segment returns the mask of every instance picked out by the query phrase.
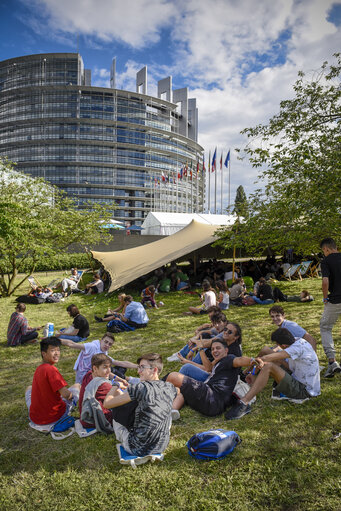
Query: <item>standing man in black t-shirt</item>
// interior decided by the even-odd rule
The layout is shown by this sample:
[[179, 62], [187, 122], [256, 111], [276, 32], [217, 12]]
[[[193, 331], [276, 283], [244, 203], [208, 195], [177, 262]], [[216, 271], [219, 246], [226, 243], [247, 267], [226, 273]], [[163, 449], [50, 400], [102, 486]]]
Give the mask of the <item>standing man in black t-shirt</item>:
[[332, 238], [326, 238], [321, 241], [320, 246], [325, 258], [321, 261], [322, 281], [322, 287], [324, 307], [324, 311], [320, 323], [320, 328], [322, 344], [329, 363], [326, 371], [323, 376], [326, 378], [332, 378], [337, 373], [341, 372], [341, 368], [335, 357], [336, 352], [334, 347], [334, 343], [332, 335], [332, 330], [341, 313], [341, 253], [337, 251], [337, 246], [335, 242]]

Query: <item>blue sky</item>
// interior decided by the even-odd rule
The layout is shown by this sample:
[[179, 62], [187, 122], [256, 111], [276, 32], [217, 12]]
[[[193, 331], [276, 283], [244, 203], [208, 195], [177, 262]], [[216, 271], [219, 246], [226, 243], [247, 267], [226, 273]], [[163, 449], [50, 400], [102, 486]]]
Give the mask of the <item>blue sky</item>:
[[[135, 72], [148, 65], [149, 94], [155, 94], [157, 80], [172, 74], [174, 88], [189, 86], [190, 97], [196, 97], [199, 110], [199, 142], [205, 148], [207, 162], [208, 150], [218, 146], [218, 158], [231, 147], [231, 196], [233, 200], [236, 188], [242, 183], [247, 194], [253, 190], [257, 172], [245, 161], [238, 161], [233, 148], [243, 146], [246, 141], [239, 133], [243, 128], [265, 122], [278, 111], [279, 102], [292, 96], [292, 86], [300, 69], [311, 74], [341, 48], [341, 1], [320, 0], [188, 0], [42, 0], [0, 0], [0, 60], [33, 53], [58, 52], [76, 52], [78, 47], [86, 68], [92, 69], [92, 85], [109, 86], [109, 71], [112, 57], [117, 56], [117, 87], [135, 90]], [[225, 206], [227, 198], [227, 175], [224, 188]]]

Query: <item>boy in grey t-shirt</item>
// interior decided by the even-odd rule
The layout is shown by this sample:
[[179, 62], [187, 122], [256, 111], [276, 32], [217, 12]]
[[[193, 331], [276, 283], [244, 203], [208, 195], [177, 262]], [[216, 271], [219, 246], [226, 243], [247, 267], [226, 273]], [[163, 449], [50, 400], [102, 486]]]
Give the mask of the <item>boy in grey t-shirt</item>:
[[157, 352], [143, 355], [137, 360], [140, 383], [128, 386], [125, 392], [118, 388], [112, 389], [107, 395], [103, 404], [105, 408], [115, 408], [136, 401], [137, 405], [133, 412], [134, 420], [132, 428], [129, 430], [114, 419], [113, 425], [117, 441], [122, 443], [125, 450], [133, 455], [142, 456], [160, 453], [168, 446], [170, 436], [171, 414], [173, 401], [177, 395], [177, 391], [173, 384], [158, 379], [163, 367], [162, 358]]

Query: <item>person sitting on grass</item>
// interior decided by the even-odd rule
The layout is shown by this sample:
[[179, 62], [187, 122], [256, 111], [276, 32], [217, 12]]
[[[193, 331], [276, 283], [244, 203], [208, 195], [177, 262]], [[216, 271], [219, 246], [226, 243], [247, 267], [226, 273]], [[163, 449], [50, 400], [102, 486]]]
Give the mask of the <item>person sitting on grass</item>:
[[80, 388], [80, 385], [77, 383], [68, 388], [67, 383], [55, 366], [58, 362], [60, 357], [60, 349], [61, 341], [57, 338], [53, 336], [42, 339], [40, 343], [41, 354], [43, 361], [37, 368], [34, 374], [32, 385], [26, 388], [25, 394], [25, 398], [29, 413], [29, 418], [34, 424], [41, 425], [52, 425], [64, 416], [68, 415], [75, 404], [78, 400]]
[[[114, 415], [111, 410], [104, 408], [103, 403], [106, 396], [113, 386], [108, 379], [112, 377], [111, 370], [112, 359], [104, 353], [95, 353], [92, 357], [90, 362], [91, 368], [86, 374], [83, 379], [80, 391], [79, 402], [80, 422], [84, 428], [96, 428], [99, 432], [108, 433], [113, 433], [112, 422]], [[123, 389], [127, 387], [127, 382], [117, 376], [114, 381], [121, 384]]]
[[229, 303], [233, 305], [241, 306], [243, 298], [246, 292], [246, 290], [243, 278], [237, 278], [232, 285], [229, 291]]
[[254, 365], [254, 359], [249, 357], [238, 357], [228, 354], [229, 348], [224, 340], [214, 340], [211, 348], [213, 359], [212, 370], [205, 381], [198, 381], [183, 374], [176, 372], [170, 373], [167, 377], [167, 381], [173, 383], [180, 391], [173, 404], [174, 410], [180, 410], [185, 403], [197, 411], [208, 416], [214, 416], [222, 414], [230, 400], [237, 381], [240, 367]]
[[86, 318], [80, 314], [79, 310], [77, 306], [71, 303], [66, 309], [68, 313], [73, 319], [73, 323], [72, 327], [60, 329], [60, 331], [55, 333], [55, 336], [63, 339], [67, 339], [71, 340], [75, 342], [81, 342], [85, 340], [90, 335], [89, 324]]
[[[274, 305], [269, 309], [269, 313], [273, 323], [278, 327], [285, 328], [289, 330], [295, 338], [302, 338], [311, 344], [311, 345], [316, 352], [316, 347], [317, 343], [314, 337], [310, 334], [304, 329], [295, 322], [287, 320], [285, 317], [285, 312], [283, 308], [278, 305]], [[262, 352], [258, 355], [260, 356], [267, 353]]]
[[20, 345], [30, 344], [35, 343], [38, 336], [38, 331], [42, 329], [42, 326], [32, 328], [28, 326], [28, 321], [24, 314], [26, 310], [26, 305], [23, 303], [18, 303], [15, 309], [10, 318], [7, 331], [7, 346], [14, 347]]
[[316, 353], [308, 342], [301, 338], [296, 339], [288, 329], [284, 328], [279, 328], [273, 332], [271, 338], [281, 349], [281, 350], [256, 358], [257, 365], [260, 370], [247, 394], [234, 405], [224, 416], [229, 420], [238, 419], [251, 412], [250, 402], [267, 384], [271, 376], [277, 384], [273, 390], [272, 398], [279, 400], [289, 400], [295, 403], [301, 403], [320, 394], [320, 385], [319, 362]]
[[95, 273], [94, 276], [94, 280], [90, 283], [85, 285], [85, 294], [99, 294], [103, 292], [104, 290], [104, 283], [101, 279], [101, 277], [99, 273]]
[[[80, 352], [74, 366], [74, 370], [76, 371], [76, 382], [81, 384], [84, 377], [91, 369], [91, 360], [94, 354], [101, 354], [108, 355], [108, 350], [114, 345], [114, 335], [109, 332], [104, 334], [101, 340], [96, 340], [84, 343], [76, 343], [73, 341], [65, 339], [61, 339], [62, 345], [80, 351]], [[120, 361], [110, 358], [112, 365], [124, 368], [137, 369], [137, 365], [127, 361]], [[115, 373], [111, 373], [111, 378], [113, 378]]]
[[207, 281], [203, 281], [203, 285], [202, 286], [203, 292], [201, 296], [201, 299], [203, 303], [200, 307], [192, 307], [194, 306], [189, 307], [189, 311], [184, 313], [185, 315], [198, 314], [206, 314], [208, 308], [216, 305], [216, 295], [214, 290], [211, 286], [211, 284]]
[[197, 353], [192, 361], [179, 354], [178, 358], [183, 365], [179, 372], [199, 381], [205, 381], [212, 370], [213, 358], [211, 352], [212, 343], [218, 340], [224, 340], [228, 347], [228, 353], [237, 357], [242, 357], [242, 351], [241, 344], [242, 338], [241, 327], [236, 323], [225, 321], [223, 330], [216, 336], [211, 339], [203, 339], [197, 340], [192, 350]]
[[134, 385], [129, 385], [125, 393], [119, 388], [111, 389], [104, 400], [104, 407], [110, 409], [126, 405], [131, 406], [131, 414], [133, 418], [133, 426], [129, 431], [120, 421], [119, 409], [116, 417], [113, 421], [113, 427], [117, 439], [128, 453], [139, 456], [162, 453], [168, 445], [170, 437], [171, 415], [173, 402], [177, 394], [175, 387], [170, 383], [159, 380], [159, 376], [163, 369], [162, 358], [158, 353], [147, 353], [137, 359], [140, 382]]
[[259, 280], [259, 285], [257, 295], [253, 295], [252, 297], [256, 304], [265, 305], [269, 304], [274, 303], [273, 291], [272, 290], [271, 286], [267, 283], [265, 278], [261, 277]]
[[[201, 324], [200, 326], [196, 328], [195, 333], [195, 335], [212, 329], [213, 327], [212, 321], [210, 322]], [[208, 317], [211, 321], [212, 315], [212, 314], [219, 313], [222, 311], [218, 305], [215, 305], [210, 307], [207, 310]]]
[[124, 313], [119, 314], [120, 320], [124, 322], [131, 327], [136, 328], [142, 328], [147, 326], [149, 319], [147, 314], [142, 304], [138, 302], [133, 301], [133, 297], [131, 295], [127, 295], [124, 299], [126, 305]]
[[219, 307], [221, 310], [225, 310], [229, 309], [229, 292], [227, 287], [224, 281], [219, 279], [216, 283], [216, 287], [218, 292], [218, 303]]
[[108, 309], [107, 313], [102, 317], [95, 315], [94, 317], [97, 322], [108, 322], [119, 317], [119, 312], [122, 312], [123, 315], [127, 304], [124, 300], [127, 295], [124, 293], [120, 293], [117, 298], [119, 303], [117, 307], [114, 309]]
[[144, 307], [145, 304], [154, 308], [158, 308], [158, 307], [155, 300], [155, 287], [154, 285], [150, 285], [142, 290], [141, 295], [141, 303]]
[[[185, 358], [192, 359], [197, 348], [198, 342], [203, 341], [203, 339], [208, 340], [205, 345], [204, 341], [200, 346], [201, 347], [210, 348], [212, 339], [217, 337], [222, 338], [222, 333], [227, 323], [227, 319], [225, 315], [221, 312], [213, 313], [211, 314], [212, 328], [204, 331], [201, 331], [190, 339], [184, 347], [179, 351], [168, 357], [167, 360], [168, 362], [179, 361], [181, 357]], [[200, 355], [197, 355], [193, 362], [201, 363]]]

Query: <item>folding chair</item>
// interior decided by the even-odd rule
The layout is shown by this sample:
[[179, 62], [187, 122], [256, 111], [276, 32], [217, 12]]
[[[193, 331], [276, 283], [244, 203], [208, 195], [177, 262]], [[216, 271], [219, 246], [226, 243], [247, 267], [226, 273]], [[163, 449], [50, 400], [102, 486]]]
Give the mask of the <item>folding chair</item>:
[[301, 263], [301, 268], [300, 266], [299, 272], [301, 277], [305, 277], [308, 276], [308, 271], [312, 263], [312, 261], [305, 261]]
[[292, 280], [296, 278], [302, 280], [302, 278], [299, 271], [301, 264], [302, 263], [298, 263], [293, 265], [283, 274], [283, 279], [291, 281]]
[[41, 287], [41, 285], [38, 280], [39, 279], [35, 279], [32, 275], [27, 278], [31, 287], [31, 289], [34, 289], [39, 286]]
[[319, 277], [321, 272], [320, 262], [319, 262], [315, 264], [312, 263], [310, 267], [307, 272], [309, 277]]

